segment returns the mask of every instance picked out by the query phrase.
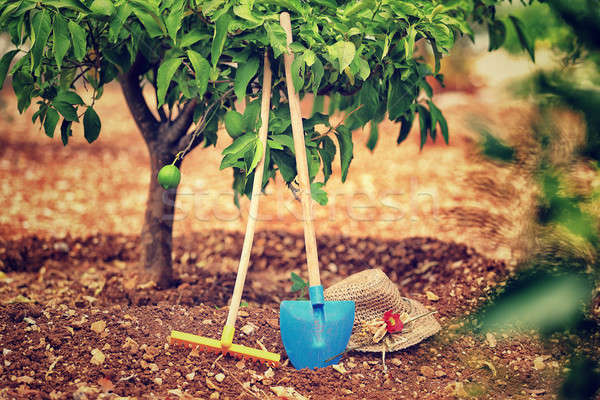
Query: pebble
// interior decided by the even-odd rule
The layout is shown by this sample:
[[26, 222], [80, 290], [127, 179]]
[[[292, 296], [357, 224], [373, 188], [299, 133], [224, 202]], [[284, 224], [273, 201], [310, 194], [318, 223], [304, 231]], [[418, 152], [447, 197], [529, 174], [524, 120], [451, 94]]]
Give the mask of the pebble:
[[273, 378], [275, 374], [274, 373], [272, 369], [273, 368], [269, 368], [265, 371], [264, 376], [267, 378]]
[[248, 323], [241, 328], [241, 330], [246, 336], [250, 336], [251, 335], [255, 332], [257, 328], [256, 325], [252, 324], [253, 323]]
[[195, 376], [195, 372], [191, 372], [191, 373], [185, 375], [187, 376], [185, 376], [188, 381], [192, 381], [193, 380]]
[[103, 333], [106, 327], [106, 322], [102, 320], [100, 320], [91, 324], [91, 330], [98, 334]]
[[212, 393], [209, 398], [212, 399], [219, 399], [220, 397], [220, 393], [215, 391], [215, 392]]
[[422, 366], [420, 369], [421, 374], [426, 377], [431, 378], [435, 377], [435, 373], [434, 369], [429, 366]]
[[105, 359], [105, 356], [100, 349], [94, 349], [92, 350], [91, 351], [92, 357], [90, 361], [93, 364], [98, 366], [104, 363]]
[[161, 378], [155, 378], [154, 381], [154, 383], [158, 385], [162, 385], [163, 381], [163, 379]]
[[216, 374], [214, 378], [220, 383], [225, 379], [225, 375], [223, 373], [219, 373], [217, 374]]

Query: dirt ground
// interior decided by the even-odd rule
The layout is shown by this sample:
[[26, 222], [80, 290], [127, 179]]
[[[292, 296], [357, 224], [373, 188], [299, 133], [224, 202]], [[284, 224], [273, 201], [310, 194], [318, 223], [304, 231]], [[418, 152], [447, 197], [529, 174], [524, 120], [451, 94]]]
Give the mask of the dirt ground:
[[[385, 367], [380, 354], [352, 352], [343, 361], [343, 369], [296, 370], [288, 364], [279, 336], [278, 302], [295, 297], [290, 291], [290, 271], [306, 277], [300, 209], [285, 186], [273, 183], [262, 201], [249, 276], [235, 342], [282, 353], [283, 366], [276, 368], [165, 344], [171, 329], [219, 338], [233, 284], [247, 216], [247, 199], [239, 210], [233, 205], [230, 172], [218, 171], [220, 152], [229, 142], [222, 139], [216, 149], [196, 150], [185, 160], [176, 208], [174, 255], [178, 286], [163, 292], [137, 282], [138, 234], [141, 228], [149, 177], [147, 151], [127, 111], [118, 87], [111, 86], [97, 106], [104, 126], [99, 141], [89, 146], [78, 130], [67, 148], [31, 126], [31, 113], [18, 116], [13, 95], [6, 88], [0, 95], [2, 114], [0, 124], [0, 270], [0, 399], [237, 398], [347, 399], [553, 398], [567, 355], [562, 337], [544, 344], [535, 337], [478, 337], [462, 328], [461, 316], [470, 315], [498, 285], [502, 285], [526, 250], [534, 189], [526, 170], [484, 161], [478, 154], [479, 135], [472, 121], [483, 121], [502, 137], [526, 136], [530, 112], [526, 104], [500, 95], [491, 98], [489, 88], [438, 94], [436, 102], [443, 109], [451, 128], [451, 146], [430, 143], [420, 152], [415, 134], [399, 147], [394, 143], [399, 128], [385, 121], [380, 128], [380, 142], [374, 153], [357, 144], [347, 183], [339, 183], [339, 161], [327, 189], [331, 204], [316, 208], [316, 223], [323, 282], [326, 287], [364, 268], [381, 268], [399, 286], [401, 293], [439, 311], [442, 332], [418, 345], [386, 356]], [[254, 332], [245, 336], [239, 328], [253, 325]], [[366, 134], [356, 131], [357, 143], [366, 141]], [[565, 119], [565, 125], [577, 126], [576, 120]]]

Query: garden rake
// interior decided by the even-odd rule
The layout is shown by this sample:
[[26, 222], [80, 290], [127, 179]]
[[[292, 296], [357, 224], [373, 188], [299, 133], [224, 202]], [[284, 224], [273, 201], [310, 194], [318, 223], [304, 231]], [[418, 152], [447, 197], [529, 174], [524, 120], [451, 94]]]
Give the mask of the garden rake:
[[264, 164], [264, 157], [266, 150], [271, 92], [272, 73], [267, 51], [264, 53], [263, 92], [261, 102], [261, 125], [258, 135], [263, 151], [263, 156], [256, 167], [248, 220], [237, 275], [226, 322], [222, 331], [221, 340], [214, 339], [177, 331], [172, 331], [169, 340], [170, 344], [179, 344], [191, 347], [196, 347], [202, 350], [231, 355], [238, 358], [253, 359], [267, 364], [271, 366], [279, 366], [280, 355], [270, 352], [232, 343], [235, 329], [235, 324], [237, 317], [248, 267], [256, 223], [260, 194], [262, 187]]

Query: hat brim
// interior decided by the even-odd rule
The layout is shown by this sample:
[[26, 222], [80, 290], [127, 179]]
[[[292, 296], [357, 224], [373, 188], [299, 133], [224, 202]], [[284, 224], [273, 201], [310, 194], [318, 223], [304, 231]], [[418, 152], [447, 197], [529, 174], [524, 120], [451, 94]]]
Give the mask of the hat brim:
[[[418, 319], [406, 325], [401, 333], [393, 334], [389, 333], [377, 344], [364, 345], [359, 347], [363, 342], [358, 342], [356, 334], [352, 335], [349, 342], [348, 347], [357, 351], [368, 352], [392, 352], [404, 349], [414, 345], [435, 334], [440, 331], [441, 326], [433, 314]], [[421, 303], [415, 300], [403, 297], [402, 300], [407, 302], [410, 308], [409, 319], [424, 314], [430, 311]]]

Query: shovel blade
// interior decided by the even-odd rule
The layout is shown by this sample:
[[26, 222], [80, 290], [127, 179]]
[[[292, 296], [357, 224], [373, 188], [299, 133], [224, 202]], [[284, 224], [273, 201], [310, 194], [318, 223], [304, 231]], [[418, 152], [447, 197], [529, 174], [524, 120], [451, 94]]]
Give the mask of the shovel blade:
[[343, 352], [346, 348], [351, 334], [354, 321], [355, 305], [353, 301], [315, 301], [311, 295], [312, 301], [283, 301], [280, 306], [280, 328], [282, 341], [289, 359], [296, 369], [309, 368], [320, 368], [339, 363], [341, 355], [328, 362], [324, 361]]

